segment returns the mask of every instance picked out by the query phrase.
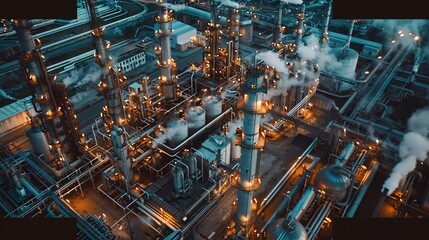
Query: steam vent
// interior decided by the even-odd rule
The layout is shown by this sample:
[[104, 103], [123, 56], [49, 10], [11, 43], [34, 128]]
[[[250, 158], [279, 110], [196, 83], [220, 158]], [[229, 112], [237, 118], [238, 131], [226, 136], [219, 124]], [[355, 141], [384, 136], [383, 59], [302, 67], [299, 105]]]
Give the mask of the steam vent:
[[[376, 239], [394, 239], [406, 231], [409, 239], [418, 239], [429, 224], [429, 121], [428, 20], [334, 19], [335, 1], [285, 0], [238, 1], [229, 0], [172, 1], [162, 0], [117, 1], [77, 0], [77, 19], [0, 19], [0, 215], [5, 221], [28, 219], [36, 230], [44, 219], [55, 222], [70, 219], [76, 220], [77, 231], [69, 239], [187, 239], [247, 239], [251, 240], [284, 239], [373, 239], [365, 233], [384, 233]], [[386, 225], [378, 226], [380, 218]], [[394, 225], [399, 219], [401, 227]]]

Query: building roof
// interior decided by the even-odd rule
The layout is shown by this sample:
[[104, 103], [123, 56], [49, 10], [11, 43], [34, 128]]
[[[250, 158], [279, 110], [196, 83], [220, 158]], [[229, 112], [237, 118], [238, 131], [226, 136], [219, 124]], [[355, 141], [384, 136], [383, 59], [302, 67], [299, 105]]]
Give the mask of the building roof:
[[27, 96], [29, 97], [24, 98], [5, 106], [1, 108], [0, 109], [0, 122], [12, 117], [18, 114], [27, 110], [28, 109], [33, 108], [31, 101], [32, 96]]

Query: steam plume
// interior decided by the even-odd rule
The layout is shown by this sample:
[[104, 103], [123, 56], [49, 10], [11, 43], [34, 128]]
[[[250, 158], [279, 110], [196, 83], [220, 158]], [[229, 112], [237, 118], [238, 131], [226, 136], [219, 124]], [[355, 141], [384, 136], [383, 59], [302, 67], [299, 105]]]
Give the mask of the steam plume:
[[84, 85], [91, 82], [96, 83], [98, 83], [102, 72], [100, 67], [97, 64], [93, 63], [89, 63], [89, 64], [81, 69], [77, 70], [72, 70], [67, 77], [63, 79], [63, 83], [67, 86], [72, 85], [80, 86], [78, 85]]
[[388, 189], [388, 195], [390, 195], [397, 189], [402, 178], [406, 177], [408, 173], [414, 170], [418, 160], [423, 161], [427, 158], [427, 154], [429, 151], [429, 140], [427, 136], [429, 127], [429, 123], [426, 118], [429, 116], [429, 112], [428, 108], [423, 110], [419, 110], [413, 114], [411, 118], [408, 121], [408, 129], [411, 131], [404, 135], [404, 137], [399, 147], [399, 156], [401, 160], [393, 169], [388, 179], [384, 183], [383, 187]]

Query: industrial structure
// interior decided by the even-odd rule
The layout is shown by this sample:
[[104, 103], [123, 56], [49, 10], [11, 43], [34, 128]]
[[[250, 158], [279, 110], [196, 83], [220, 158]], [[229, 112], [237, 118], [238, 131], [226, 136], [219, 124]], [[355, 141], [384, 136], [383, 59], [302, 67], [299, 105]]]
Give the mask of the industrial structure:
[[[429, 217], [429, 169], [425, 161], [427, 149], [414, 155], [415, 139], [428, 142], [425, 122], [428, 88], [423, 36], [418, 33], [395, 29], [394, 40], [386, 44], [379, 39], [361, 36], [362, 20], [343, 21], [340, 30], [331, 30], [332, 1], [241, 3], [230, 1], [192, 1], [180, 4], [163, 1], [104, 1], [88, 0], [79, 2], [80, 8], [87, 7], [90, 24], [85, 26], [75, 22], [53, 27], [59, 22], [19, 19], [1, 20], [14, 28], [1, 33], [10, 44], [8, 51], [16, 51], [13, 40], [19, 41], [20, 57], [15, 63], [12, 58], [0, 66], [5, 72], [21, 72], [28, 96], [17, 100], [9, 84], [0, 83], [0, 95], [6, 104], [0, 110], [0, 139], [3, 146], [0, 150], [0, 211], [5, 218], [68, 217], [77, 219], [78, 239], [331, 239], [333, 226], [338, 219], [364, 217]], [[80, 65], [88, 61], [92, 55], [96, 70], [88, 72]], [[72, 95], [83, 94], [79, 107], [74, 107], [70, 100]], [[132, 54], [127, 59], [119, 58], [112, 52]], [[88, 27], [78, 38], [68, 36]], [[403, 172], [407, 162], [416, 167]], [[183, 38], [170, 41], [175, 33]], [[142, 43], [142, 39], [157, 39], [152, 41]]]

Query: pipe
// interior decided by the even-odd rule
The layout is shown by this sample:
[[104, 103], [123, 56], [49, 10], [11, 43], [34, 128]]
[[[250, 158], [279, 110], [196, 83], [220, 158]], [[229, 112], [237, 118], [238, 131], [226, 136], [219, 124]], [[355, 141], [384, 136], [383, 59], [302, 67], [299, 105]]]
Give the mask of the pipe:
[[308, 168], [304, 170], [304, 172], [297, 182], [295, 184], [293, 188], [287, 193], [282, 201], [278, 206], [272, 215], [264, 225], [261, 229], [261, 232], [264, 232], [277, 217], [277, 216], [280, 212], [284, 210], [284, 209], [289, 203], [291, 199], [295, 194], [301, 186], [310, 175], [312, 171], [317, 165], [320, 160], [320, 158], [310, 155], [307, 156], [311, 159], [312, 159], [312, 163]]
[[330, 201], [325, 201], [325, 202], [322, 208], [318, 213], [315, 218], [311, 223], [309, 227], [307, 233], [308, 239], [313, 239], [320, 229], [324, 219], [328, 216], [331, 210], [332, 202]]
[[288, 213], [287, 219], [293, 219], [299, 221], [315, 197], [316, 194], [313, 187], [308, 187], [298, 202], [289, 214]]
[[371, 218], [377, 217], [379, 212], [381, 208], [384, 203], [384, 201], [388, 194], [389, 189], [388, 189], [384, 187], [379, 198], [375, 206], [372, 210]]
[[[202, 181], [204, 180], [203, 176], [204, 174], [203, 167], [203, 163], [204, 157], [203, 153], [200, 153], [202, 152], [198, 150], [193, 147], [191, 147], [191, 150], [195, 151], [197, 153], [201, 156], [201, 167], [200, 171], [201, 171], [200, 173]], [[198, 181], [198, 176], [197, 179]]]
[[358, 194], [351, 205], [347, 206], [350, 208], [344, 213], [346, 214], [342, 217], [348, 218], [350, 218], [354, 217], [354, 215], [362, 200], [365, 195], [367, 190], [373, 179], [380, 165], [380, 163], [376, 161], [374, 161], [369, 171], [365, 176], [363, 180], [364, 184], [360, 189]]
[[[168, 146], [160, 142], [158, 143], [167, 149], [171, 152], [176, 152], [176, 154], [174, 155], [170, 155], [168, 156], [172, 157], [176, 156], [178, 151], [182, 148], [184, 148], [187, 143], [194, 138], [199, 135], [208, 128], [212, 126], [213, 124], [217, 122], [228, 113], [233, 110], [231, 109], [233, 108], [229, 108], [214, 119], [209, 123], [204, 126], [204, 127], [200, 129], [180, 144], [174, 148], [173, 149]], [[152, 140], [154, 141], [158, 141], [157, 140], [148, 134], [147, 136]]]
[[298, 159], [289, 169], [282, 177], [267, 195], [263, 200], [260, 205], [259, 209], [257, 213], [259, 215], [266, 206], [271, 202], [274, 197], [289, 178], [291, 176], [292, 172], [294, 172], [297, 166], [299, 166], [314, 148], [316, 145], [318, 138], [315, 138], [313, 141], [307, 148], [298, 158]]
[[213, 183], [208, 189], [204, 189], [206, 190], [201, 196], [198, 200], [197, 200], [189, 207], [187, 209], [184, 213], [185, 217], [186, 216], [207, 196], [213, 191], [216, 186], [216, 184], [214, 180], [210, 178], [208, 179], [211, 181], [213, 181]]

